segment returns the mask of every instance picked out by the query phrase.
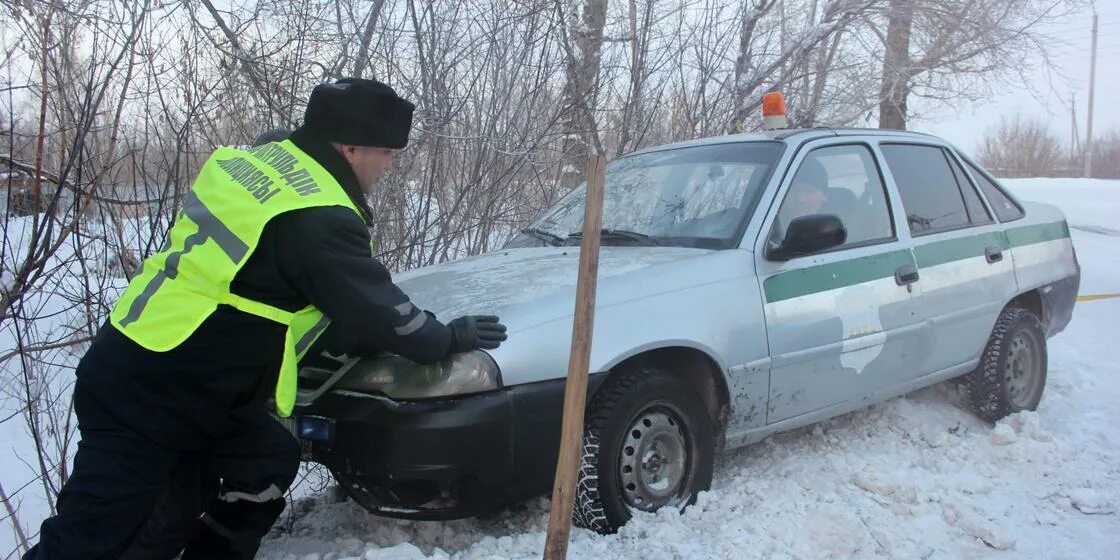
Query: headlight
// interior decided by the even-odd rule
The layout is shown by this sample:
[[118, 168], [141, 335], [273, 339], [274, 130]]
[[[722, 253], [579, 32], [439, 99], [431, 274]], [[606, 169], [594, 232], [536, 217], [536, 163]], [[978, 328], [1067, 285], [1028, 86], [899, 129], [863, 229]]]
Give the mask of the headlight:
[[423, 365], [395, 355], [359, 361], [337, 384], [336, 388], [367, 392], [379, 392], [396, 399], [420, 399], [470, 394], [495, 390], [501, 387], [499, 370], [496, 363], [486, 352], [476, 351], [454, 354], [437, 364]]

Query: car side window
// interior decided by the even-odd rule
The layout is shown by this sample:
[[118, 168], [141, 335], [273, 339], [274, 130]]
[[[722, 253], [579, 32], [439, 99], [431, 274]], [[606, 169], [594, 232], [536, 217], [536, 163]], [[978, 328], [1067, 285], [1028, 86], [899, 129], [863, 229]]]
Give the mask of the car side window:
[[947, 151], [943, 152], [951, 167], [960, 189], [963, 195], [970, 221], [974, 225], [986, 225], [994, 222], [980, 198], [975, 188], [969, 180], [967, 176], [954, 157]]
[[970, 226], [969, 214], [959, 185], [941, 148], [934, 146], [906, 144], [882, 144], [881, 150], [898, 188], [912, 235], [922, 235]]
[[1003, 191], [1001, 187], [996, 184], [981, 170], [970, 162], [965, 161], [973, 177], [980, 187], [999, 220], [1003, 222], [1015, 220], [1023, 217], [1024, 213]]
[[801, 162], [780, 208], [771, 233], [771, 243], [776, 246], [785, 236], [789, 223], [799, 217], [815, 214], [831, 214], [839, 217], [847, 232], [846, 241], [841, 248], [895, 239], [888, 201], [880, 174], [869, 148], [863, 145], [844, 145], [819, 148], [811, 151]]

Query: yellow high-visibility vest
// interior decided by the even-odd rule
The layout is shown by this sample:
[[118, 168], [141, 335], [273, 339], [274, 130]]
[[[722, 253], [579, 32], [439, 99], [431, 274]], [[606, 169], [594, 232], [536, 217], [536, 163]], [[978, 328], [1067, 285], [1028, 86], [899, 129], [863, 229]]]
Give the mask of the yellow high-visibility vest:
[[336, 179], [311, 157], [287, 140], [245, 150], [218, 148], [203, 166], [162, 251], [145, 259], [141, 272], [130, 283], [110, 314], [111, 323], [129, 338], [149, 350], [165, 353], [185, 341], [221, 303], [287, 325], [284, 352], [275, 392], [277, 414], [290, 416], [297, 393], [297, 363], [327, 326], [330, 320], [312, 305], [294, 313], [233, 294], [229, 289], [235, 276], [252, 254], [268, 221], [287, 211], [320, 206], [345, 206], [362, 215]]

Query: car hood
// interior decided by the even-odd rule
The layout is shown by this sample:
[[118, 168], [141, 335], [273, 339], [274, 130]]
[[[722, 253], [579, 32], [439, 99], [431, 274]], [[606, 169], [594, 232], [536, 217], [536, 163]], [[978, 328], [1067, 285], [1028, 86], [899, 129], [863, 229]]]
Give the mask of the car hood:
[[[416, 269], [397, 275], [395, 281], [417, 306], [432, 312], [445, 322], [465, 314], [490, 314], [502, 316], [503, 320], [527, 314], [539, 315], [547, 307], [558, 307], [548, 315], [572, 314], [580, 251], [578, 247], [542, 247], [509, 249]], [[653, 267], [709, 254], [711, 250], [667, 247], [626, 247], [601, 247], [599, 266], [599, 306], [606, 304], [612, 296], [611, 290], [604, 290], [605, 284], [615, 284]]]

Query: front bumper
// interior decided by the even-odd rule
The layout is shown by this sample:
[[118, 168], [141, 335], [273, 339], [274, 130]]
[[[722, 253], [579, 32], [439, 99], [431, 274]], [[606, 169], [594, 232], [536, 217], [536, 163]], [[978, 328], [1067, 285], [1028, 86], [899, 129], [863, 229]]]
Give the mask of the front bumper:
[[[404, 402], [378, 396], [340, 390], [330, 391], [311, 404], [297, 407], [293, 416], [325, 419], [333, 425], [325, 440], [302, 439], [304, 458], [327, 466], [352, 497], [373, 513], [394, 517], [427, 520], [451, 519], [472, 516], [549, 492], [554, 477], [561, 423], [564, 379], [510, 387], [491, 393], [449, 399]], [[594, 375], [590, 377], [588, 395], [592, 394], [604, 376]]]

